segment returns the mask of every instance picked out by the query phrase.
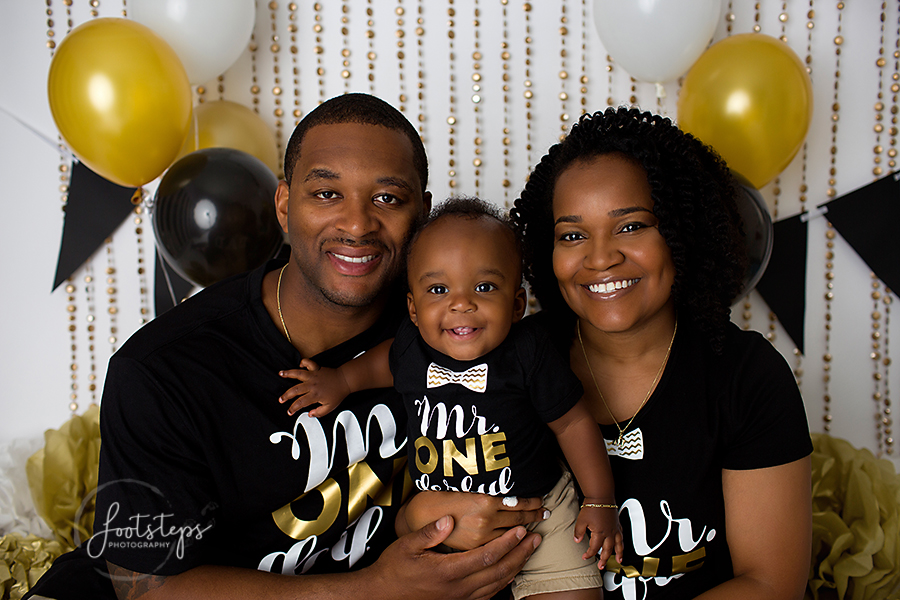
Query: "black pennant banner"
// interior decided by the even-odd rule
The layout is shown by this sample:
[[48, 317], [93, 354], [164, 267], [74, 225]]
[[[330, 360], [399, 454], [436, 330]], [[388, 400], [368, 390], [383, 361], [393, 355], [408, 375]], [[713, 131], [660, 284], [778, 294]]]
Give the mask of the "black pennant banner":
[[123, 187], [108, 181], [79, 162], [73, 162], [71, 172], [62, 238], [53, 288], [54, 290], [77, 270], [123, 222], [134, 208], [131, 200], [137, 188]]
[[[874, 182], [820, 206], [827, 209], [827, 218], [879, 278], [892, 290], [900, 290], [900, 242], [892, 230], [900, 220], [900, 173], [893, 173]], [[73, 162], [63, 231], [53, 289], [57, 288], [83, 264], [121, 224], [133, 210], [132, 199], [137, 189], [117, 185], [98, 175], [79, 162]], [[804, 351], [805, 286], [808, 230], [806, 213], [773, 223], [774, 235], [772, 254], [766, 269], [756, 288], [779, 320], [798, 349]], [[155, 284], [155, 313], [161, 314], [186, 297], [195, 285], [181, 277], [165, 264], [157, 253]]]
[[775, 313], [785, 330], [800, 352], [804, 353], [804, 326], [808, 228], [807, 213], [773, 223], [774, 237], [772, 253], [767, 267], [756, 288], [771, 310]]
[[900, 222], [900, 173], [892, 173], [870, 184], [821, 205], [827, 208], [826, 217], [840, 234], [878, 277], [894, 292], [900, 292], [900, 240], [894, 230]]

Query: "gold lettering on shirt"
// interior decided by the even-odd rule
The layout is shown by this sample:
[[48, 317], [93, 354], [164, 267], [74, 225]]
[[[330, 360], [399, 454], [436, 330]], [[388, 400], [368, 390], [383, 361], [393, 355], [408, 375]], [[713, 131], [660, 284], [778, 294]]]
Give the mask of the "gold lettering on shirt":
[[[435, 447], [431, 441], [427, 437], [422, 436], [415, 441], [415, 457], [416, 467], [419, 472], [428, 474], [433, 472], [436, 468], [439, 456]], [[428, 449], [428, 459], [423, 464], [419, 452], [423, 448]]]
[[[510, 461], [506, 454], [505, 443], [506, 435], [502, 432], [459, 440], [443, 439], [443, 474], [448, 477], [452, 477], [454, 469], [452, 464], [457, 463], [468, 475], [477, 475], [479, 471], [478, 467], [477, 452], [479, 445], [484, 459], [486, 472], [502, 469], [510, 465]], [[414, 441], [415, 462], [418, 473], [429, 474], [436, 471], [439, 455], [433, 441], [423, 436]], [[465, 444], [465, 451], [460, 451], [456, 444], [460, 442]], [[423, 448], [426, 453], [424, 459], [421, 452]]]
[[[642, 557], [643, 562], [641, 572], [635, 566], [627, 565], [620, 565], [613, 556], [607, 561], [606, 570], [615, 574], [623, 573], [625, 577], [631, 578], [640, 576], [647, 578], [659, 576], [660, 559], [655, 557], [647, 556]], [[671, 574], [686, 573], [701, 568], [706, 554], [705, 547], [701, 547], [687, 554], [672, 556], [671, 561], [672, 566]]]
[[313, 521], [302, 520], [294, 515], [290, 503], [272, 513], [273, 518], [280, 530], [292, 538], [299, 540], [312, 536], [321, 534], [328, 530], [334, 522], [339, 513], [341, 505], [341, 489], [333, 479], [329, 478], [317, 487], [301, 495], [294, 502], [300, 501], [310, 494], [321, 494], [323, 505], [321, 514]]
[[[393, 488], [381, 481], [365, 461], [361, 461], [348, 468], [349, 480], [348, 505], [348, 522], [353, 522], [364, 512], [367, 502], [367, 498], [372, 498], [374, 504], [381, 506], [391, 506], [393, 502]], [[393, 481], [400, 470], [405, 468], [406, 460], [402, 457], [394, 460], [393, 471], [389, 481]]]
[[659, 562], [659, 558], [645, 556], [643, 560], [643, 568], [641, 572], [641, 576], [647, 578], [656, 576], [658, 572]]
[[466, 453], [464, 454], [459, 451], [451, 439], [445, 439], [443, 442], [443, 453], [444, 475], [448, 477], [453, 477], [453, 462], [457, 463], [470, 475], [478, 475], [478, 470], [475, 440], [474, 438], [466, 438], [465, 443]]
[[[325, 533], [334, 524], [341, 510], [343, 493], [341, 487], [333, 478], [329, 478], [317, 487], [303, 494], [290, 503], [273, 512], [272, 516], [279, 529], [293, 539], [300, 540]], [[368, 498], [372, 498], [374, 505], [389, 506], [394, 502], [392, 484], [398, 473], [405, 471], [406, 461], [405, 456], [394, 460], [392, 473], [387, 482], [381, 481], [368, 464], [364, 460], [348, 467], [347, 512], [347, 522], [352, 524], [365, 510]], [[293, 513], [292, 504], [303, 501], [310, 494], [317, 494], [321, 496], [322, 507], [321, 512], [314, 520], [303, 520]], [[402, 497], [413, 483], [404, 481]], [[404, 498], [400, 498], [397, 503], [402, 502]]]
[[672, 574], [689, 572], [700, 568], [703, 566], [706, 553], [705, 547], [701, 547], [689, 553], [681, 555], [673, 556], [672, 561], [673, 561]]
[[510, 465], [510, 461], [508, 457], [498, 459], [497, 457], [506, 453], [505, 444], [501, 443], [505, 441], [506, 437], [503, 431], [498, 433], [481, 435], [481, 441], [482, 449], [485, 460], [485, 467], [486, 471], [498, 470]]
[[642, 574], [632, 565], [623, 565], [619, 564], [614, 555], [608, 559], [605, 570], [617, 574], [624, 574], [625, 577], [632, 578], [637, 577]]

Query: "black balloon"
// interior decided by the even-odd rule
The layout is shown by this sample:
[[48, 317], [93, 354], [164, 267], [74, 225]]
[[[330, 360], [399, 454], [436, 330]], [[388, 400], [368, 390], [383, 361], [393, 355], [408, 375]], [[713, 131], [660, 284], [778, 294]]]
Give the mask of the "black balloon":
[[273, 198], [279, 181], [264, 163], [247, 153], [231, 148], [207, 148], [188, 154], [171, 166], [163, 177], [157, 190], [152, 211], [152, 223], [160, 254], [178, 274], [197, 285], [204, 287], [233, 275], [255, 268], [274, 256], [283, 242], [282, 232], [275, 213]]
[[765, 202], [760, 192], [741, 175], [731, 171], [740, 184], [743, 192], [738, 198], [738, 209], [742, 218], [746, 249], [748, 256], [748, 268], [743, 280], [742, 290], [735, 300], [742, 298], [753, 290], [762, 276], [768, 264], [772, 251], [774, 237], [772, 220]]

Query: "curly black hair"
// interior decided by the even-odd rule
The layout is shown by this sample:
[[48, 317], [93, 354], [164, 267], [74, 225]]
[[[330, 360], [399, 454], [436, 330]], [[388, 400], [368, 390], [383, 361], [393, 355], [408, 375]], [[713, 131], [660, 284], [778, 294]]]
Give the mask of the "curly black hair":
[[740, 291], [747, 268], [747, 258], [737, 199], [742, 190], [725, 163], [713, 150], [689, 134], [678, 129], [670, 119], [632, 108], [611, 108], [583, 115], [563, 140], [551, 147], [535, 168], [510, 213], [524, 247], [525, 276], [542, 307], [566, 315], [574, 322], [575, 316], [562, 297], [553, 269], [554, 227], [552, 205], [554, 188], [559, 175], [573, 163], [612, 153], [629, 157], [644, 167], [650, 187], [654, 213], [659, 221], [659, 230], [671, 252], [676, 271], [672, 294], [679, 319], [689, 319], [706, 335], [714, 352], [721, 352], [731, 304]]
[[453, 216], [470, 219], [486, 218], [495, 220], [510, 232], [517, 253], [521, 262], [524, 252], [522, 241], [509, 215], [503, 212], [498, 206], [477, 197], [469, 196], [455, 196], [449, 198], [437, 206], [433, 208], [429, 215], [419, 222], [416, 226], [407, 250], [410, 251], [421, 233], [433, 223], [444, 217]]
[[420, 177], [423, 194], [427, 185], [428, 177], [428, 168], [427, 159], [423, 143], [417, 131], [402, 113], [385, 101], [372, 95], [361, 93], [350, 93], [334, 97], [322, 103], [304, 117], [294, 130], [286, 148], [284, 160], [284, 169], [285, 181], [290, 185], [294, 167], [299, 158], [303, 139], [308, 131], [315, 126], [347, 123], [383, 126], [404, 134], [411, 142], [413, 153], [413, 165]]

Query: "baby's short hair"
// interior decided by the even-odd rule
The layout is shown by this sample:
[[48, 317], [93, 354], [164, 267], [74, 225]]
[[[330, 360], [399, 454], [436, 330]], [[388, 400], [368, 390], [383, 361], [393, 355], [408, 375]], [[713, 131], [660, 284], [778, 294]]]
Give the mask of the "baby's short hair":
[[455, 196], [446, 200], [434, 208], [426, 218], [417, 226], [410, 243], [410, 250], [420, 234], [432, 224], [440, 219], [452, 216], [469, 219], [478, 219], [482, 218], [494, 220], [510, 231], [520, 261], [523, 254], [522, 242], [509, 215], [494, 204], [477, 197], [465, 196]]

